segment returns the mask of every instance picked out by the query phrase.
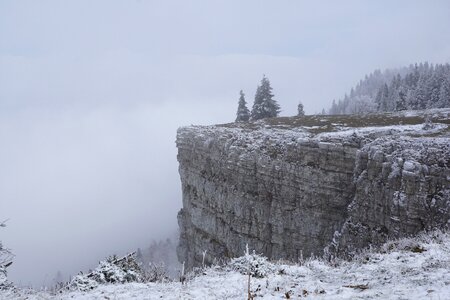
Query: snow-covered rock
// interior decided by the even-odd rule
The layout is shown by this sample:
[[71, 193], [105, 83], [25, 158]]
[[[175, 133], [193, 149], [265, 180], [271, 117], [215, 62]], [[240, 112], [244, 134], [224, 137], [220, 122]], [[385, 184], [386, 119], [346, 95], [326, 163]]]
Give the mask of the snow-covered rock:
[[[183, 193], [183, 208], [179, 214], [180, 233], [179, 261], [186, 261], [187, 266], [201, 265], [203, 252], [207, 251], [206, 262], [212, 262], [215, 258], [236, 257], [244, 252], [246, 244], [271, 259], [287, 259], [296, 262], [301, 256], [320, 255], [353, 255], [355, 250], [382, 243], [388, 239], [414, 234], [424, 229], [445, 226], [450, 218], [450, 140], [449, 135], [450, 109], [361, 116], [313, 116], [269, 119], [251, 123], [238, 123], [210, 126], [190, 126], [179, 129], [177, 139], [179, 168]], [[423, 123], [430, 116], [434, 126], [424, 129]]]

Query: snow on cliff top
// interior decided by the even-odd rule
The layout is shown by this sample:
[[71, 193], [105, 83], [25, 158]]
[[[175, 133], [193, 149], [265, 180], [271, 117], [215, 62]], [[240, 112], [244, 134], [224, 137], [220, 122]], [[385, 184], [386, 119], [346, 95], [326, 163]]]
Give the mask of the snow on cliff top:
[[[386, 244], [376, 251], [362, 253], [351, 262], [341, 261], [326, 263], [320, 260], [308, 260], [301, 264], [274, 263], [268, 269], [272, 270], [265, 278], [251, 278], [251, 292], [256, 295], [256, 299], [285, 299], [288, 293], [291, 299], [444, 299], [450, 299], [450, 233], [435, 232], [430, 234], [424, 234], [414, 239], [404, 239]], [[0, 294], [0, 299], [247, 299], [247, 276], [223, 267], [206, 268], [203, 273], [190, 279], [183, 285], [179, 282], [153, 283], [134, 283], [102, 286], [89, 292], [65, 292], [56, 296], [52, 296], [45, 292], [34, 292], [22, 290]]]
[[284, 149], [286, 145], [297, 146], [311, 142], [321, 145], [349, 145], [356, 148], [360, 148], [368, 143], [375, 142], [385, 143], [387, 141], [407, 144], [413, 142], [417, 144], [424, 143], [442, 148], [449, 144], [450, 134], [450, 109], [436, 109], [425, 111], [413, 111], [367, 115], [316, 115], [300, 117], [285, 117], [266, 119], [245, 123], [234, 123], [206, 126], [190, 126], [179, 128], [177, 135], [177, 146], [183, 148], [183, 144], [195, 144], [208, 148], [218, 140], [225, 148], [232, 147], [237, 147], [248, 152], [257, 151], [261, 153], [267, 150], [268, 145]]
[[392, 135], [434, 137], [449, 137], [450, 119], [450, 109], [435, 109], [420, 111], [410, 111], [361, 115], [314, 115], [299, 117], [283, 117], [264, 119], [253, 122], [244, 122], [205, 126], [190, 126], [179, 128], [178, 137], [182, 137], [189, 132], [195, 132], [195, 136], [225, 134], [231, 134], [237, 137], [251, 137], [252, 140], [267, 137], [281, 140], [286, 138], [315, 139], [323, 141], [347, 138], [353, 135], [364, 136], [374, 134], [379, 137], [385, 134]]

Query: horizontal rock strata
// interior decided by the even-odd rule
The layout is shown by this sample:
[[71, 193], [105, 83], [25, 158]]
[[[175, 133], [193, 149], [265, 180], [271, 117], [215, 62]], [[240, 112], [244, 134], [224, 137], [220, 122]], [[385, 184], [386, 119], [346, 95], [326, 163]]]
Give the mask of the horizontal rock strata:
[[[179, 259], [191, 266], [202, 264], [204, 254], [207, 263], [217, 259], [239, 256], [244, 252], [246, 244], [252, 249], [273, 259], [297, 260], [310, 255], [350, 255], [358, 249], [383, 242], [389, 238], [413, 234], [424, 229], [446, 225], [450, 217], [450, 139], [448, 135], [448, 110], [432, 116], [433, 123], [425, 122], [425, 116], [401, 117], [403, 125], [387, 126], [383, 120], [383, 126], [353, 127], [345, 117], [315, 117], [274, 119], [258, 123], [184, 127], [178, 130], [177, 139], [179, 169], [182, 185], [183, 207], [178, 216], [180, 231]], [[398, 124], [397, 115], [387, 119]], [[374, 122], [378, 119], [368, 117], [367, 123]]]

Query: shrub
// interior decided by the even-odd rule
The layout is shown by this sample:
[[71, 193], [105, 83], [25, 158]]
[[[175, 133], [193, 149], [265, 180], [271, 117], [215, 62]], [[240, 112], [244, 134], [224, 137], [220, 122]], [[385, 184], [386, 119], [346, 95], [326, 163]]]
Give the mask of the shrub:
[[109, 257], [106, 261], [101, 261], [96, 269], [90, 273], [86, 274], [80, 274], [74, 277], [74, 279], [70, 282], [69, 287], [71, 289], [86, 291], [96, 288], [100, 284], [106, 284], [111, 283], [113, 284], [131, 282], [141, 282], [143, 278], [143, 273], [136, 261], [135, 252], [121, 258], [114, 256]]
[[259, 277], [261, 278], [266, 276], [270, 273], [274, 272], [275, 268], [273, 264], [268, 261], [266, 257], [256, 254], [254, 250], [252, 254], [249, 253], [248, 244], [244, 256], [232, 259], [229, 265], [232, 269], [241, 273], [242, 274], [249, 274], [254, 277]]

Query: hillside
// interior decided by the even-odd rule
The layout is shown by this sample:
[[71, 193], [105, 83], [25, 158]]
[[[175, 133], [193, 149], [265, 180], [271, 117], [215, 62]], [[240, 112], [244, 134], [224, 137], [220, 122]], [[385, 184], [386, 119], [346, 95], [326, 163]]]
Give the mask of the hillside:
[[372, 73], [366, 76], [347, 94], [342, 98], [337, 101], [333, 100], [332, 105], [328, 111], [329, 114], [360, 114], [374, 112], [399, 111], [410, 109], [413, 110], [450, 107], [450, 64], [435, 64], [421, 63], [397, 69], [388, 69], [384, 71], [376, 70]]
[[[297, 264], [278, 262], [261, 264], [260, 269], [267, 270], [267, 275], [261, 278], [251, 278], [251, 293], [258, 299], [304, 299], [446, 299], [450, 293], [450, 237], [449, 233], [434, 232], [427, 234], [423, 234], [414, 239], [404, 239], [387, 243], [375, 251], [362, 252], [351, 262], [334, 259], [331, 263], [316, 259], [309, 259]], [[56, 295], [51, 295], [46, 292], [37, 292], [21, 290], [0, 293], [1, 299], [27, 299], [31, 300], [58, 299], [204, 299], [246, 299], [248, 276], [235, 271], [232, 266], [205, 268], [195, 276], [191, 274], [184, 285], [179, 282], [149, 283], [132, 283], [120, 285], [104, 285], [90, 292], [71, 291]]]

